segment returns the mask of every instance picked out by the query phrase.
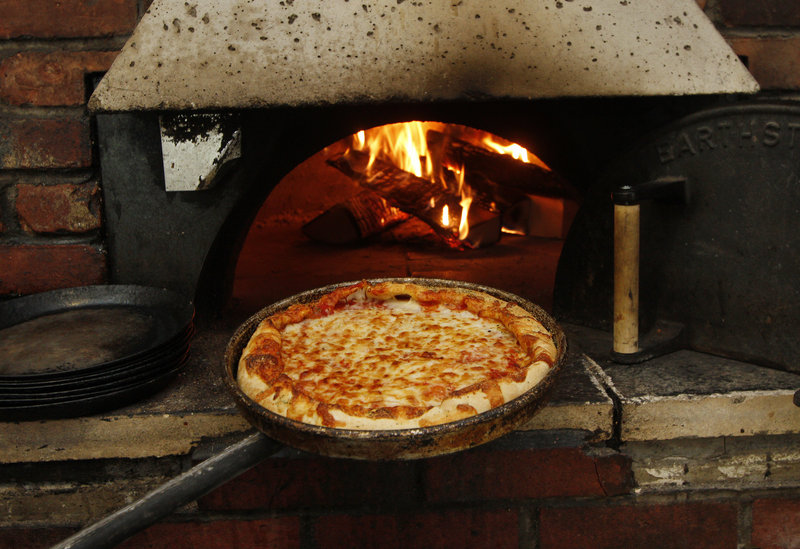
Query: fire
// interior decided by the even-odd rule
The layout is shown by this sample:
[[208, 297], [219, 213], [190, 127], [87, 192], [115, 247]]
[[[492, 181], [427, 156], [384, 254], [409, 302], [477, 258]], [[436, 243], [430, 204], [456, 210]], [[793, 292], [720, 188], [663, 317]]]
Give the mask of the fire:
[[[462, 242], [470, 235], [470, 210], [475, 207], [476, 192], [468, 183], [464, 166], [452, 158], [446, 159], [442, 151], [453, 140], [466, 141], [499, 154], [510, 155], [524, 163], [533, 163], [549, 170], [543, 162], [520, 145], [508, 142], [502, 142], [487, 133], [455, 125], [432, 122], [415, 121], [386, 125], [358, 132], [351, 141], [351, 150], [359, 152], [362, 158], [369, 157], [363, 172], [369, 175], [388, 163], [407, 173], [441, 188], [427, 200], [427, 212], [438, 212], [428, 218]], [[496, 204], [483, 200], [482, 208], [493, 209]], [[438, 141], [431, 142], [430, 131], [436, 133]]]
[[366, 131], [362, 130], [358, 134], [353, 146], [355, 150], [370, 153], [368, 167], [371, 167], [377, 158], [385, 158], [404, 171], [426, 179], [431, 179], [433, 170], [432, 164], [428, 156], [425, 134], [427, 130], [424, 122], [407, 122], [409, 123], [392, 124]]
[[483, 145], [492, 150], [500, 154], [504, 154], [509, 155], [513, 158], [522, 162], [531, 164], [535, 164], [549, 171], [550, 169], [542, 160], [522, 146], [515, 143], [508, 143], [504, 144], [497, 141], [491, 136], [487, 135], [483, 141]]

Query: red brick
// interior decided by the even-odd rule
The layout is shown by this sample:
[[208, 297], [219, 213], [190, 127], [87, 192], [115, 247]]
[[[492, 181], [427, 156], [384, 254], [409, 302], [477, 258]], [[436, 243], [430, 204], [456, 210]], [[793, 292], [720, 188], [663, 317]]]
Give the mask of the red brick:
[[763, 549], [787, 549], [800, 547], [800, 499], [765, 499], [753, 501], [752, 509], [752, 531], [751, 546]]
[[91, 182], [80, 185], [66, 184], [48, 186], [34, 185], [17, 185], [16, 209], [20, 224], [25, 231], [40, 233], [81, 233], [97, 229], [101, 227], [100, 206], [100, 189], [96, 183]]
[[29, 294], [60, 288], [105, 283], [106, 279], [106, 263], [104, 251], [94, 246], [78, 244], [68, 245], [0, 245], [0, 295], [17, 294]]
[[749, 26], [753, 27], [776, 26], [781, 27], [800, 26], [800, 4], [795, 0], [717, 0], [717, 8], [726, 26]]
[[0, 0], [0, 38], [34, 37], [39, 38], [61, 38], [94, 37], [126, 34], [131, 32], [137, 21], [137, 0], [24, 0]]
[[557, 449], [476, 451], [428, 460], [425, 465], [425, 483], [428, 499], [432, 501], [562, 497], [575, 496], [602, 496], [626, 493], [632, 489], [633, 483], [629, 459], [617, 454], [600, 457], [589, 456], [577, 448], [555, 448]]
[[0, 528], [0, 549], [43, 549], [48, 548], [67, 538], [76, 532], [74, 529], [62, 528]]
[[300, 521], [295, 517], [283, 517], [257, 520], [223, 520], [211, 522], [161, 523], [152, 526], [117, 546], [120, 549], [219, 549], [249, 548], [300, 549]]
[[345, 515], [326, 516], [319, 519], [316, 529], [316, 546], [320, 549], [342, 549], [378, 547], [385, 549], [443, 549], [447, 548], [492, 549], [515, 548], [519, 547], [519, 518], [517, 512], [512, 510], [459, 510], [452, 511], [390, 515], [367, 515], [363, 516]]
[[118, 52], [110, 51], [72, 52], [61, 51], [48, 53], [36, 52], [22, 52], [0, 61], [0, 100], [13, 105], [58, 106], [72, 106], [81, 105], [86, 102], [85, 75], [90, 72], [102, 72], [108, 70]]
[[63, 168], [82, 168], [91, 166], [90, 130], [87, 119], [0, 119], [0, 169]]
[[417, 499], [414, 465], [410, 462], [387, 463], [316, 458], [304, 459], [269, 459], [212, 492], [197, 502], [201, 509], [210, 510], [279, 509], [293, 508], [336, 507], [344, 505], [374, 505], [389, 501], [397, 505]]
[[728, 38], [731, 46], [738, 56], [746, 56], [748, 68], [763, 89], [776, 89], [789, 90], [800, 89], [800, 38]]
[[587, 547], [595, 549], [608, 549], [657, 547], [661, 549], [684, 549], [688, 547], [695, 549], [735, 549], [737, 545], [738, 514], [735, 505], [703, 503], [679, 505], [580, 507], [546, 508], [540, 511], [540, 549], [573, 549]]

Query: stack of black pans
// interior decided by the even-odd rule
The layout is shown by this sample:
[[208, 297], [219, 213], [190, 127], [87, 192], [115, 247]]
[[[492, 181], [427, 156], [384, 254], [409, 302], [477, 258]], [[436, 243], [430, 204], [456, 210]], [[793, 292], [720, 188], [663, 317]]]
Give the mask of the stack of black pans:
[[166, 289], [127, 285], [105, 285], [64, 289], [27, 296], [0, 303], [0, 420], [17, 421], [81, 416], [117, 408], [134, 402], [164, 387], [186, 364], [194, 328], [194, 309], [191, 301]]

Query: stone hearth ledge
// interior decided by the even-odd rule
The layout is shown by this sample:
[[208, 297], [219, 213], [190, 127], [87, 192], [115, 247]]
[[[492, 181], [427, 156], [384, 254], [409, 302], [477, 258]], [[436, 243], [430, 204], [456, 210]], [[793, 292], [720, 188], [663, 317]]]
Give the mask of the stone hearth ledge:
[[[582, 433], [585, 440], [596, 443], [611, 440], [617, 442], [739, 436], [800, 434], [800, 409], [792, 404], [792, 396], [800, 386], [798, 375], [685, 350], [639, 365], [618, 365], [607, 360], [608, 334], [566, 325], [572, 353], [547, 405], [519, 430], [542, 432], [565, 431]], [[198, 330], [192, 346], [192, 358], [184, 371], [164, 390], [135, 404], [105, 414], [56, 420], [8, 422], [0, 424], [0, 463], [28, 463], [71, 460], [159, 457], [189, 455], [201, 444], [244, 436], [253, 430], [236, 409], [221, 382], [222, 355], [232, 329], [216, 327]], [[615, 427], [615, 400], [620, 421]]]
[[[132, 405], [102, 414], [74, 418], [0, 423], [0, 463], [29, 463], [53, 461], [178, 456], [191, 454], [199, 445], [215, 445], [216, 440], [229, 441], [252, 432], [252, 428], [238, 412], [222, 383], [222, 357], [233, 328], [216, 326], [208, 328], [199, 328], [192, 344], [191, 357], [187, 366], [171, 384], [160, 392]], [[549, 431], [580, 431], [585, 439], [600, 441], [610, 438], [613, 432], [613, 402], [605, 392], [590, 360], [578, 354], [573, 354], [562, 372], [547, 404], [522, 430]]]
[[620, 405], [620, 442], [668, 440], [690, 438], [738, 437], [768, 435], [791, 435], [800, 433], [800, 408], [793, 403], [794, 394], [800, 387], [800, 375], [793, 373], [694, 351], [681, 350], [638, 364], [618, 364], [609, 359], [610, 334], [580, 327], [570, 327], [569, 332], [573, 339], [581, 342], [583, 351], [593, 357], [602, 373], [605, 385]]

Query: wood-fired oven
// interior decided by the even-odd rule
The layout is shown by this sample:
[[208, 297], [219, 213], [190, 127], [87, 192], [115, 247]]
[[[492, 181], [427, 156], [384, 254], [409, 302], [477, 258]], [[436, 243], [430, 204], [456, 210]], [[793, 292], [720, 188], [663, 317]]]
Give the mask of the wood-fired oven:
[[[89, 103], [96, 115], [111, 282], [170, 288], [195, 302], [199, 336], [224, 334], [262, 306], [301, 291], [343, 281], [374, 277], [415, 276], [463, 280], [499, 288], [540, 304], [567, 326], [573, 369], [587, 374], [581, 352], [600, 364], [640, 363], [671, 349], [682, 348], [795, 372], [800, 344], [792, 331], [800, 318], [797, 290], [800, 141], [800, 105], [788, 98], [751, 98], [758, 86], [692, 0], [582, 3], [570, 1], [514, 0], [490, 7], [470, 0], [442, 3], [397, 0], [359, 4], [343, 1], [299, 5], [291, 0], [270, 3], [155, 0]], [[523, 230], [504, 219], [517, 202], [494, 208], [504, 188], [484, 201], [487, 239], [470, 240], [465, 232], [453, 246], [435, 226], [416, 208], [401, 208], [404, 222], [360, 239], [335, 224], [311, 225], [364, 190], [364, 180], [335, 162], [360, 132], [413, 121], [431, 122], [429, 129], [457, 140], [482, 134], [524, 147], [544, 163], [549, 180], [535, 178], [509, 194], [524, 197]], [[620, 402], [614, 400], [609, 443], [611, 449], [621, 441]], [[614, 335], [614, 347], [581, 338], [588, 332]], [[618, 212], [635, 212], [635, 224], [620, 223]], [[633, 348], [616, 346], [619, 331], [633, 341]], [[219, 356], [201, 356], [201, 362], [218, 362]], [[206, 345], [192, 352], [220, 351]]]
[[[250, 312], [274, 300], [311, 287], [368, 276], [440, 276], [496, 285], [545, 305], [566, 321], [611, 330], [613, 315], [612, 197], [617, 189], [664, 179], [682, 179], [686, 199], [678, 204], [655, 197], [642, 199], [640, 293], [642, 339], [651, 331], [695, 348], [789, 368], [796, 344], [786, 328], [798, 314], [791, 283], [755, 284], [761, 277], [785, 282], [797, 259], [786, 243], [795, 202], [774, 187], [793, 178], [796, 114], [790, 102], [752, 103], [730, 92], [753, 92], [755, 85], [718, 38], [692, 2], [671, 4], [644, 18], [639, 6], [583, 8], [570, 3], [520, 3], [489, 11], [462, 3], [447, 8], [402, 4], [304, 8], [285, 2], [266, 14], [245, 7], [179, 6], [156, 2], [90, 102], [97, 112], [112, 281], [169, 287], [193, 298], [202, 313]], [[565, 184], [554, 197], [561, 231], [550, 228], [530, 237], [505, 236], [494, 245], [458, 251], [427, 243], [361, 243], [342, 247], [313, 241], [301, 232], [304, 223], [354, 192], [321, 156], [326, 149], [362, 130], [416, 119], [483, 131], [523, 146], [542, 159]], [[210, 132], [208, 124], [227, 141], [218, 147], [218, 162], [192, 190], [181, 190], [180, 174], [196, 167], [166, 146], [199, 144]], [[237, 154], [223, 157], [222, 151], [234, 141]], [[548, 195], [534, 183], [528, 194]], [[548, 51], [563, 46], [561, 57]]]

